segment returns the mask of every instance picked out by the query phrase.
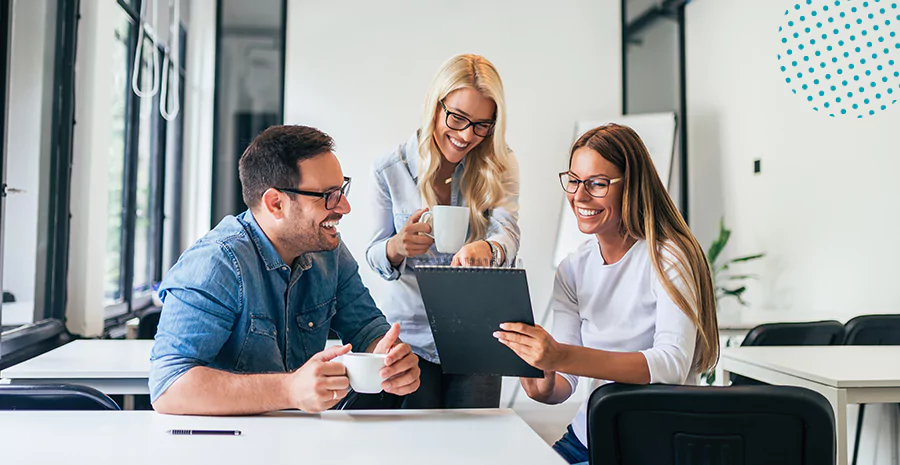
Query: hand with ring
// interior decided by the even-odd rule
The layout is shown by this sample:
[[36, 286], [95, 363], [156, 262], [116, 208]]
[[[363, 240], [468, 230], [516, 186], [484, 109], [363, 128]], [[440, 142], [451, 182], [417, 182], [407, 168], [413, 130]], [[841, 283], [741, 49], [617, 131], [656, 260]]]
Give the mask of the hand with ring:
[[346, 396], [349, 388], [349, 379], [343, 364], [332, 360], [351, 351], [350, 344], [342, 346], [329, 348], [313, 356], [302, 366], [291, 374], [288, 378], [286, 389], [294, 407], [309, 413], [318, 413], [330, 409]]

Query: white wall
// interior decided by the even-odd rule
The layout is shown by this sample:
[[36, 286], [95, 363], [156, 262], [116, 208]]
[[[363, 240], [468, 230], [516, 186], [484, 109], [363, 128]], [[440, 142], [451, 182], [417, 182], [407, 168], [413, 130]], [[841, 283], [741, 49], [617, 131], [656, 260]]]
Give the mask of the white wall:
[[[825, 316], [843, 313], [899, 309], [895, 291], [900, 250], [892, 237], [900, 227], [900, 216], [896, 215], [900, 186], [895, 179], [900, 166], [897, 130], [900, 126], [900, 104], [869, 119], [829, 118], [792, 94], [778, 68], [778, 29], [787, 5], [784, 1], [696, 0], [686, 6], [687, 95], [691, 192], [691, 226], [703, 245], [709, 244], [718, 230], [719, 217], [724, 214], [733, 234], [725, 254], [731, 256], [765, 251], [767, 258], [744, 268], [761, 276], [760, 282], [749, 282], [747, 296], [753, 308], [818, 313]], [[866, 431], [887, 433], [886, 423], [867, 413]], [[859, 463], [874, 463], [871, 449], [873, 436], [867, 437]], [[762, 159], [761, 174], [753, 175], [753, 159]], [[881, 440], [882, 446], [899, 441], [895, 434]], [[877, 464], [891, 457], [880, 449]]]
[[89, 336], [101, 335], [103, 328], [104, 290], [104, 266], [106, 253], [108, 192], [108, 160], [112, 138], [112, 121], [111, 108], [114, 77], [110, 72], [114, 32], [116, 27], [118, 5], [112, 2], [83, 2], [81, 6], [76, 71], [76, 120], [73, 155], [72, 186], [70, 204], [71, 222], [67, 292], [67, 328], [71, 333]]
[[[828, 312], [865, 311], [900, 308], [893, 290], [897, 277], [895, 265], [900, 259], [900, 249], [889, 244], [890, 234], [900, 229], [900, 216], [893, 214], [900, 191], [895, 175], [900, 166], [897, 130], [900, 125], [900, 104], [867, 119], [832, 118], [815, 111], [790, 91], [779, 71], [777, 29], [784, 10], [784, 2], [772, 0], [750, 4], [736, 0], [696, 1], [687, 7], [687, 60], [693, 227], [706, 245], [716, 232], [720, 214], [735, 231], [727, 252], [732, 255], [764, 251], [769, 256], [754, 269], [762, 275], [761, 283], [753, 283], [747, 294], [755, 307]], [[753, 175], [753, 159], [762, 159], [762, 174]]]
[[216, 0], [191, 0], [190, 5], [190, 21], [188, 29], [186, 90], [184, 112], [184, 174], [182, 220], [182, 249], [186, 249], [210, 229], [212, 178], [213, 125], [215, 85]]
[[46, 259], [45, 253], [38, 254], [39, 247], [46, 251], [46, 231], [39, 245], [39, 218], [43, 217], [46, 210], [40, 208], [41, 195], [46, 195], [46, 166], [49, 159], [51, 135], [52, 107], [53, 66], [56, 8], [44, 0], [26, 1], [13, 1], [12, 12], [8, 106], [8, 117], [5, 177], [10, 187], [24, 190], [26, 192], [7, 196], [5, 203], [3, 265], [3, 290], [12, 292], [18, 301], [34, 303], [36, 271], [39, 259]]
[[562, 194], [555, 174], [565, 169], [576, 120], [618, 114], [621, 100], [621, 68], [620, 13], [618, 1], [568, 0], [549, 3], [541, 1], [462, 1], [444, 3], [409, 0], [339, 2], [291, 0], [288, 6], [285, 97], [285, 123], [316, 126], [334, 137], [345, 174], [355, 179], [350, 199], [353, 211], [340, 225], [342, 236], [360, 263], [363, 278], [377, 300], [384, 295], [384, 282], [364, 264], [372, 216], [366, 209], [368, 196], [373, 190], [370, 171], [372, 160], [404, 143], [417, 127], [426, 91], [439, 65], [453, 54], [466, 52], [484, 55], [497, 66], [505, 85], [509, 117], [507, 140], [517, 155], [521, 169], [521, 215], [522, 243], [520, 253], [527, 271], [535, 311], [539, 319], [548, 301], [554, 270], [550, 267]]

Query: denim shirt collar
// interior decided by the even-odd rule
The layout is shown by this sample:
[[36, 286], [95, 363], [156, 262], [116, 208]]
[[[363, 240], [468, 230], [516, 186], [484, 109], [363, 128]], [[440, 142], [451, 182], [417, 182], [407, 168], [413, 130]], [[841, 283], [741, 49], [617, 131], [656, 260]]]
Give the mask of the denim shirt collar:
[[[418, 172], [420, 160], [418, 141], [419, 130], [416, 130], [406, 143], [401, 153], [403, 160], [407, 167], [410, 175], [417, 184], [418, 182]], [[461, 177], [465, 169], [466, 155], [462, 159], [457, 165], [453, 173], [453, 177]]]
[[[287, 266], [255, 219], [251, 211], [248, 209], [237, 217], [238, 221], [244, 225], [265, 266], [267, 271], [269, 271], [286, 268]], [[296, 262], [303, 271], [308, 270], [312, 264], [308, 254], [302, 254], [297, 258]]]

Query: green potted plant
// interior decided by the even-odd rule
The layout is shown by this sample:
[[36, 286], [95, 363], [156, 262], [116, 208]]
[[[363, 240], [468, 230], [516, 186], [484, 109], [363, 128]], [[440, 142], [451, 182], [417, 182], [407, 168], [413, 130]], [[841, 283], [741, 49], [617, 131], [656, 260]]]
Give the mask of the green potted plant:
[[[749, 304], [743, 299], [743, 294], [747, 289], [746, 285], [736, 285], [748, 279], [758, 279], [758, 275], [748, 274], [731, 274], [731, 266], [738, 263], [744, 263], [763, 258], [765, 254], [755, 254], [719, 261], [722, 252], [726, 246], [731, 235], [732, 230], [725, 228], [723, 216], [720, 220], [720, 229], [719, 234], [707, 251], [707, 258], [710, 265], [718, 309], [720, 301], [727, 298], [735, 298], [743, 307]], [[715, 367], [711, 370], [701, 375], [708, 385], [712, 385], [715, 381]], [[728, 340], [726, 347], [731, 344]]]
[[731, 231], [724, 226], [724, 216], [720, 221], [720, 230], [718, 238], [714, 241], [707, 251], [707, 258], [711, 268], [712, 276], [716, 294], [717, 303], [724, 298], [731, 297], [735, 298], [742, 306], [746, 306], [747, 302], [743, 299], [742, 295], [747, 289], [745, 285], [737, 287], [727, 284], [736, 281], [742, 281], [748, 279], [757, 279], [758, 276], [750, 274], [728, 274], [732, 264], [747, 262], [762, 258], [765, 254], [757, 254], [733, 258], [719, 264], [719, 258], [731, 235]]

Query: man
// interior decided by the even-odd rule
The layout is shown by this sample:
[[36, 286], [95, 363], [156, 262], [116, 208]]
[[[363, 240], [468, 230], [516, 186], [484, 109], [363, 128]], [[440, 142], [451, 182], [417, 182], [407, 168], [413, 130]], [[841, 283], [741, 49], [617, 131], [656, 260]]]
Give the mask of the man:
[[[159, 290], [164, 305], [151, 357], [150, 388], [154, 409], [163, 413], [220, 415], [249, 414], [285, 409], [319, 412], [335, 406], [347, 393], [349, 383], [344, 366], [331, 360], [352, 350], [387, 354], [383, 387], [389, 394], [404, 395], [414, 392], [419, 386], [418, 360], [408, 345], [398, 342], [399, 325], [389, 326], [358, 275], [358, 266], [336, 231], [337, 222], [351, 210], [346, 195], [350, 184], [333, 152], [333, 140], [318, 130], [302, 126], [275, 126], [261, 133], [242, 155], [239, 168], [243, 199], [250, 209], [236, 217], [229, 216], [186, 251], [166, 276]], [[324, 350], [329, 330], [333, 329], [347, 345]]]

